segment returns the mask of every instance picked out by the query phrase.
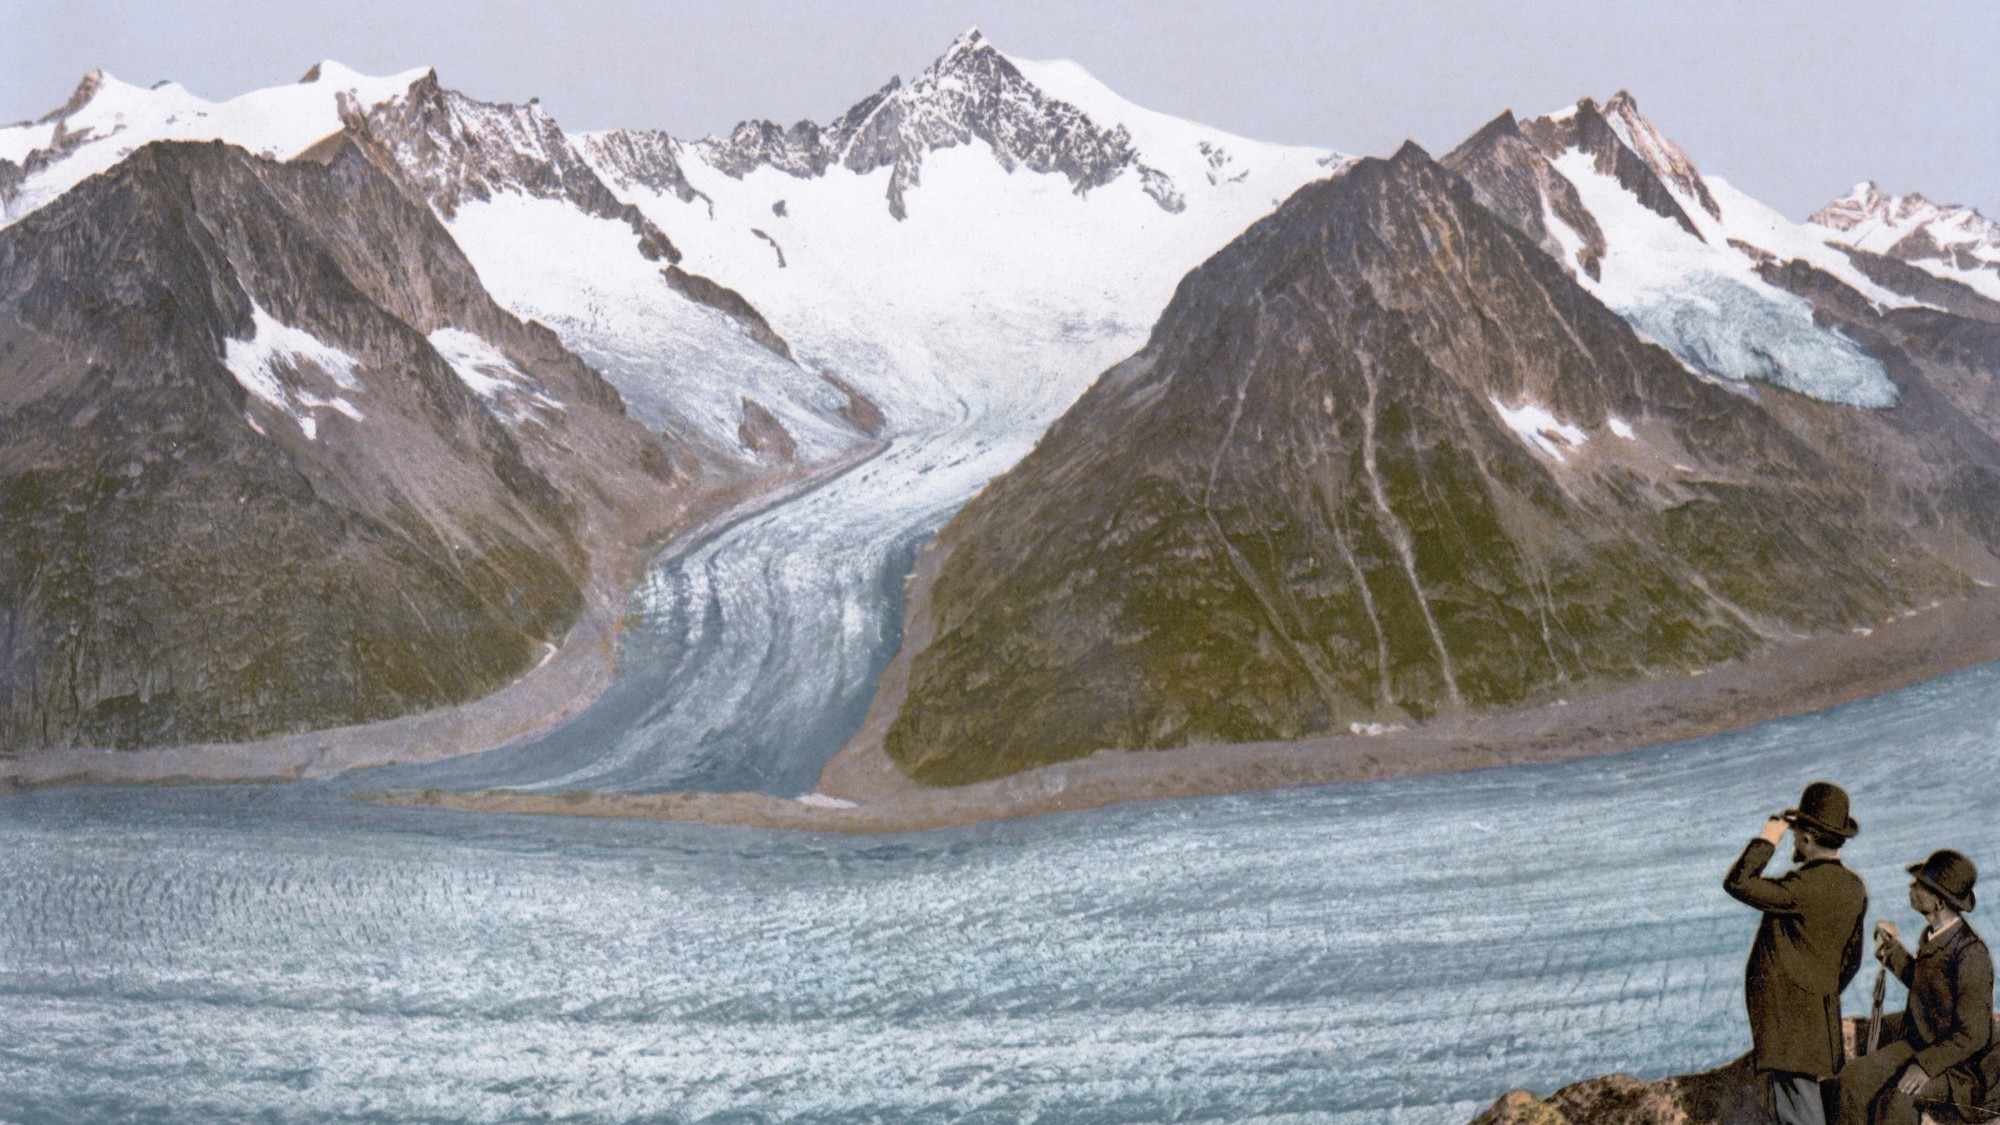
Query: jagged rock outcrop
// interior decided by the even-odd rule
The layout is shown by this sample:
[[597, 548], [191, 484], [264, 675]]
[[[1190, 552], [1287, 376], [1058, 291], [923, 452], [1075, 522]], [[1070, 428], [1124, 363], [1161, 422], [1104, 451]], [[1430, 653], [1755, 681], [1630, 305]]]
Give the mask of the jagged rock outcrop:
[[345, 97], [340, 109], [350, 132], [367, 136], [381, 147], [405, 181], [446, 219], [467, 199], [488, 199], [500, 189], [536, 197], [565, 199], [585, 213], [628, 223], [647, 258], [676, 264], [681, 254], [668, 237], [635, 207], [616, 198], [537, 101], [523, 106], [481, 103], [441, 86], [433, 70], [411, 86], [407, 94], [367, 109]]
[[663, 194], [672, 194], [685, 203], [700, 198], [712, 205], [707, 196], [690, 184], [682, 168], [680, 157], [684, 147], [680, 141], [659, 130], [610, 130], [578, 137], [578, 146], [583, 156], [606, 178], [619, 187], [642, 186]]
[[354, 145], [324, 145], [313, 160], [279, 164], [222, 144], [154, 143], [0, 233], [0, 540], [0, 745], [15, 753], [68, 745], [119, 747], [237, 739], [372, 720], [471, 699], [531, 669], [575, 617], [592, 568], [606, 551], [664, 529], [685, 507], [691, 487], [673, 452], [624, 416], [618, 394], [547, 332], [498, 308], [443, 227]]
[[924, 159], [930, 152], [982, 140], [1003, 167], [1064, 174], [1080, 195], [1108, 183], [1128, 169], [1141, 177], [1146, 190], [1163, 209], [1177, 212], [1183, 205], [1172, 179], [1142, 163], [1124, 127], [1102, 128], [1076, 107], [1048, 95], [1031, 83], [975, 29], [960, 37], [942, 57], [906, 87], [896, 78], [825, 127], [803, 120], [788, 129], [768, 120], [744, 122], [726, 138], [708, 138], [699, 147], [707, 163], [735, 178], [765, 165], [800, 178], [818, 177], [836, 165], [860, 174], [892, 167], [887, 193], [889, 209], [899, 219], [907, 217], [908, 192], [920, 183]]
[[746, 395], [742, 400], [742, 420], [739, 426], [739, 437], [744, 446], [766, 460], [783, 463], [796, 462], [798, 456], [796, 442], [779, 421], [766, 407]]
[[[1993, 567], [1995, 542], [1974, 501], [2000, 458], [1990, 438], [1941, 395], [1925, 390], [1897, 416], [1774, 392], [1750, 397], [1703, 379], [1648, 343], [1450, 172], [1408, 147], [1306, 188], [1187, 278], [1141, 352], [1105, 374], [1017, 468], [995, 481], [938, 535], [924, 647], [911, 654], [908, 695], [884, 742], [891, 759], [919, 781], [956, 784], [1107, 749], [1271, 740], [1515, 704], [1660, 675], [1685, 674], [1793, 636], [1862, 627], [1894, 611], [1972, 588], [1970, 570]], [[1937, 433], [1951, 468], [1923, 469]], [[1902, 477], [1886, 479], [1879, 454], [1891, 448]]]
[[1723, 1125], [1761, 1125], [1773, 1119], [1767, 1082], [1755, 1073], [1748, 1055], [1716, 1070], [1646, 1082], [1621, 1073], [1575, 1083], [1543, 1099], [1526, 1090], [1511, 1090], [1474, 1119], [1471, 1125]]
[[789, 345], [770, 325], [761, 313], [736, 291], [699, 275], [691, 274], [674, 264], [661, 271], [669, 287], [692, 300], [723, 312], [737, 321], [753, 339], [788, 360], [794, 358]]

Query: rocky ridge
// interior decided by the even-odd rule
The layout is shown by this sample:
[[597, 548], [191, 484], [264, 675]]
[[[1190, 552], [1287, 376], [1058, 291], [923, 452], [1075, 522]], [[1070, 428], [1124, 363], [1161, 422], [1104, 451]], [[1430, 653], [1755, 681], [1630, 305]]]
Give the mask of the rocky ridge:
[[[602, 246], [570, 248], [559, 240], [577, 215], [623, 224], [631, 231], [633, 252], [654, 268], [645, 271], [599, 270], [632, 283], [618, 298], [631, 306], [602, 329], [532, 301], [516, 311], [546, 319], [644, 410], [649, 424], [680, 441], [707, 448], [718, 469], [754, 472], [798, 463], [798, 439], [785, 427], [802, 416], [836, 435], [817, 446], [853, 447], [866, 440], [841, 420], [839, 397], [812, 373], [797, 369], [790, 345], [742, 293], [681, 266], [681, 252], [659, 225], [608, 187], [584, 149], [606, 158], [623, 156], [644, 182], [675, 190], [661, 169], [672, 171], [675, 146], [660, 135], [621, 135], [574, 142], [540, 106], [483, 103], [441, 86], [434, 72], [426, 72], [405, 93], [365, 108], [352, 96], [341, 99], [344, 133], [323, 143], [354, 142], [377, 156], [377, 163], [440, 216], [477, 260], [491, 244], [462, 237], [459, 220], [470, 204], [517, 206], [523, 201], [553, 204], [530, 214], [526, 226], [500, 232], [510, 242], [548, 238], [547, 253], [606, 252]], [[784, 431], [784, 439], [747, 445], [737, 440], [748, 418], [701, 399], [691, 385], [667, 385], [675, 368], [699, 363], [772, 373], [758, 389], [784, 416], [733, 391], [721, 394], [722, 402], [750, 401], [761, 414], [756, 432]], [[679, 354], [614, 337], [633, 321], [674, 325]], [[726, 329], [678, 306], [687, 301], [728, 321]], [[604, 304], [585, 294], [558, 294], [556, 304]], [[745, 344], [769, 351], [769, 357], [744, 356]]]
[[1079, 108], [1045, 94], [973, 29], [958, 38], [941, 58], [906, 87], [898, 77], [824, 127], [806, 120], [787, 128], [767, 120], [744, 122], [726, 138], [708, 138], [698, 144], [704, 161], [737, 179], [760, 167], [770, 167], [799, 178], [819, 177], [836, 165], [860, 174], [891, 167], [886, 197], [890, 211], [898, 220], [908, 216], [908, 192], [920, 184], [923, 164], [929, 152], [983, 140], [1003, 168], [1065, 174], [1079, 195], [1102, 186], [1128, 170], [1141, 177], [1147, 191], [1164, 211], [1179, 211], [1185, 203], [1169, 177], [1141, 161], [1123, 127], [1101, 128]]
[[1632, 95], [1622, 90], [1602, 107], [1587, 97], [1570, 109], [1508, 126], [1507, 114], [1445, 158], [1445, 163], [1470, 181], [1496, 213], [1570, 263], [1582, 284], [1645, 335], [1706, 377], [1733, 384], [1768, 383], [1821, 399], [1877, 407], [1891, 404], [1896, 390], [1879, 364], [1838, 329], [1815, 320], [1810, 305], [1759, 274], [1762, 261], [1800, 259], [1833, 274], [1880, 307], [1917, 304], [1911, 295], [1879, 282], [1841, 251], [1721, 183], [1711, 184], [1684, 153], [1640, 114]]

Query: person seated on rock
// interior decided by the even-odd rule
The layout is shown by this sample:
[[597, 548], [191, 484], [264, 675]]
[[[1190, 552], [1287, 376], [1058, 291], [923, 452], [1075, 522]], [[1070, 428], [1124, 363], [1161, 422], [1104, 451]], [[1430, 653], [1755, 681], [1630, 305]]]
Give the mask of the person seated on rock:
[[[1778, 1125], [1825, 1125], [1826, 1111], [1822, 1081], [1834, 1078], [1841, 1056], [1840, 993], [1860, 969], [1867, 898], [1864, 881], [1840, 862], [1840, 847], [1860, 830], [1850, 813], [1848, 796], [1838, 785], [1822, 781], [1807, 786], [1797, 807], [1769, 817], [1760, 836], [1751, 840], [1724, 879], [1724, 891], [1763, 914], [1746, 967], [1745, 982], [1755, 1070], [1768, 1081]], [[1794, 869], [1772, 878], [1762, 874], [1788, 830], [1792, 834]]]
[[1992, 1042], [1994, 969], [1987, 947], [1962, 916], [1975, 906], [1976, 867], [1967, 856], [1952, 850], [1938, 850], [1920, 864], [1911, 865], [1910, 903], [1928, 922], [1914, 957], [1902, 946], [1894, 924], [1884, 921], [1876, 929], [1876, 955], [1908, 989], [1907, 1010], [1884, 1018], [1879, 1050], [1849, 1062], [1839, 1074], [1838, 1125], [1917, 1125], [1920, 1104], [1941, 1103], [1962, 1107], [1977, 1106], [1985, 1095], [1979, 1063]]

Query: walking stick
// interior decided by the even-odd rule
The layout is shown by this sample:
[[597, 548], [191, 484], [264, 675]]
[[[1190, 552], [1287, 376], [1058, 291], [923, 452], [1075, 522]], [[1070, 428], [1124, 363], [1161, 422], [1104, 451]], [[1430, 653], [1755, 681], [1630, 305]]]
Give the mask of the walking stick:
[[1875, 1053], [1880, 1043], [1881, 1028], [1886, 990], [1886, 963], [1878, 968], [1878, 974], [1874, 985], [1865, 1054], [1871, 1055]]

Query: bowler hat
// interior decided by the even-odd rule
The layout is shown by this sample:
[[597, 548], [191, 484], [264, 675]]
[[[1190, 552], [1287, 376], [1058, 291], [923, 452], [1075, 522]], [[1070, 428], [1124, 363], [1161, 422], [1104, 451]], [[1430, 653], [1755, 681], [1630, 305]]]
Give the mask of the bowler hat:
[[1923, 863], [1910, 865], [1907, 869], [1917, 881], [1942, 897], [1946, 903], [1961, 912], [1971, 911], [1977, 905], [1974, 887], [1977, 876], [1976, 866], [1967, 856], [1954, 850], [1944, 849], [1933, 852]]
[[1839, 786], [1830, 782], [1818, 781], [1806, 786], [1797, 808], [1786, 811], [1785, 819], [1850, 839], [1858, 835], [1859, 825], [1850, 815], [1848, 794]]

